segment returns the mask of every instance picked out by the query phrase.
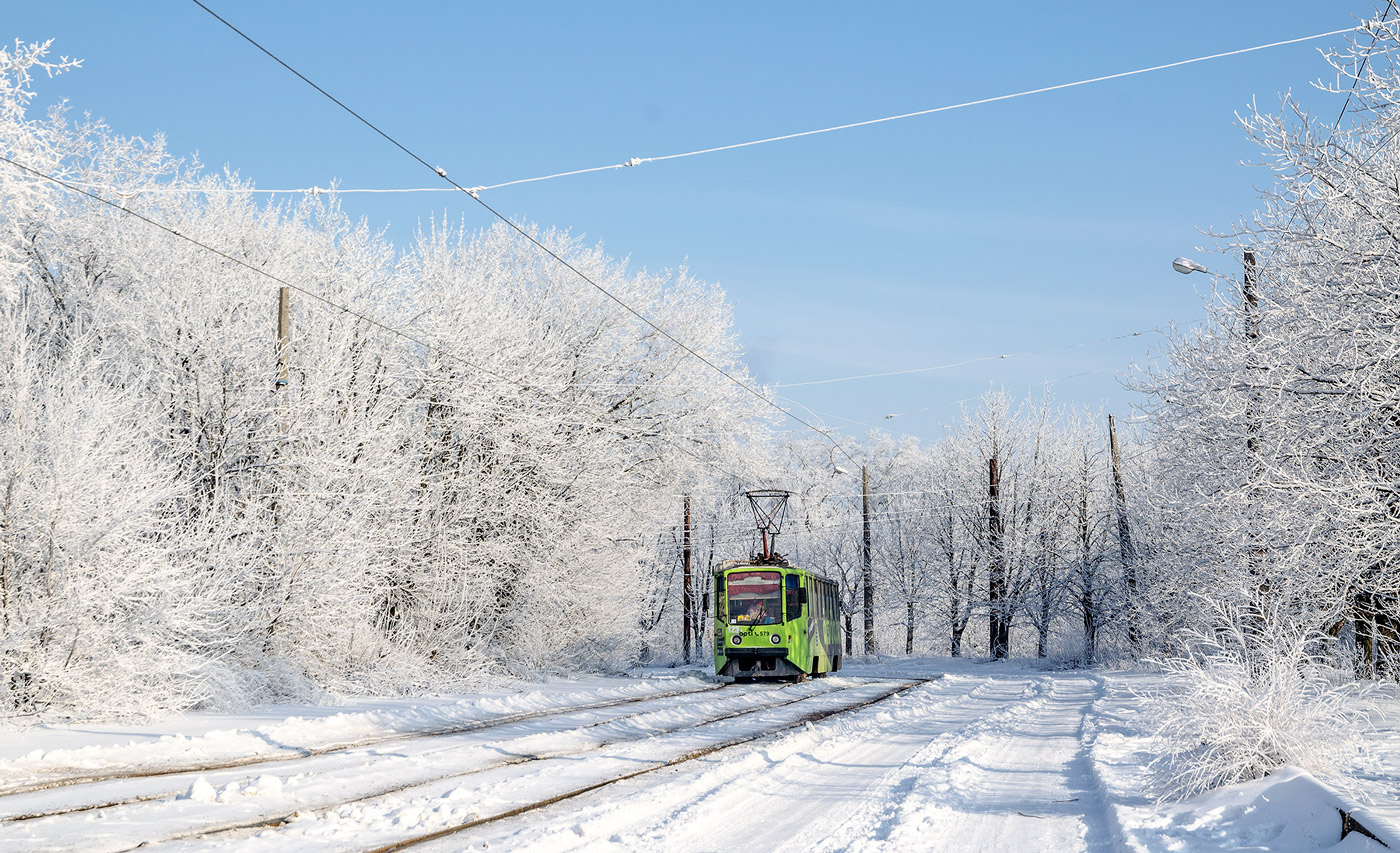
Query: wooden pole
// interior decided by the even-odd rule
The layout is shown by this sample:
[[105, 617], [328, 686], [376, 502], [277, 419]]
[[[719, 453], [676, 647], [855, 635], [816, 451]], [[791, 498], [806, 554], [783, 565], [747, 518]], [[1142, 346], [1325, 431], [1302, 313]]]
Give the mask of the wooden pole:
[[872, 537], [870, 517], [870, 492], [867, 466], [862, 466], [862, 490], [863, 524], [862, 554], [863, 564], [862, 582], [863, 588], [864, 648], [866, 656], [876, 654], [877, 650], [874, 629], [874, 596], [872, 562]]
[[1131, 537], [1121, 465], [1121, 459], [1114, 417], [1110, 414], [1108, 420], [1114, 499], [1121, 559], [1127, 596], [1128, 638], [1131, 646], [1136, 647], [1139, 641], [1136, 614], [1136, 556]]
[[1245, 332], [1248, 349], [1246, 357], [1248, 392], [1246, 413], [1247, 451], [1250, 467], [1249, 478], [1249, 547], [1247, 566], [1253, 588], [1253, 598], [1245, 627], [1249, 633], [1260, 633], [1263, 628], [1265, 601], [1268, 595], [1267, 583], [1264, 578], [1264, 550], [1261, 545], [1262, 496], [1261, 492], [1262, 462], [1260, 451], [1261, 424], [1258, 382], [1261, 377], [1261, 368], [1258, 357], [1258, 346], [1260, 317], [1258, 305], [1256, 259], [1253, 251], [1244, 251], [1243, 290]]
[[[715, 579], [714, 563], [715, 559], [715, 542], [716, 536], [715, 527], [713, 521], [709, 524], [709, 544], [708, 542], [705, 579], [702, 584], [702, 600], [700, 608], [696, 634], [697, 638], [697, 646], [703, 646], [701, 639], [707, 636], [707, 627], [712, 626], [718, 604], [711, 596], [714, 591]], [[712, 635], [709, 642], [713, 642]]]
[[289, 381], [290, 359], [290, 287], [283, 285], [279, 291], [277, 325], [277, 377], [275, 383], [275, 389], [279, 390], [285, 387]]
[[692, 555], [691, 540], [691, 511], [690, 496], [685, 496], [683, 500], [684, 506], [683, 549], [683, 581], [682, 600], [683, 622], [683, 656], [685, 663], [692, 663], [692, 639], [694, 628], [694, 618], [692, 598], [691, 562]]
[[[284, 284], [279, 290], [277, 311], [276, 352], [277, 373], [274, 383], [274, 393], [283, 390], [289, 384], [290, 360], [290, 288]], [[279, 460], [284, 451], [288, 429], [286, 408], [288, 403], [283, 395], [279, 403], [279, 435], [274, 448], [275, 457]], [[281, 501], [274, 488], [271, 506], [274, 528], [280, 528], [282, 517]]]

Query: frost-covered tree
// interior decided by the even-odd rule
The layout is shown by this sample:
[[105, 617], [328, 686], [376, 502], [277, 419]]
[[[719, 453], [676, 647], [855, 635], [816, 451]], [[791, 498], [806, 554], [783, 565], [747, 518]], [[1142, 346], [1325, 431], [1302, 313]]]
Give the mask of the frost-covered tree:
[[[676, 491], [714, 489], [724, 467], [760, 468], [772, 447], [761, 402], [503, 227], [472, 234], [436, 224], [403, 249], [343, 215], [333, 195], [259, 206], [235, 175], [213, 175], [167, 154], [162, 142], [118, 137], [98, 121], [71, 124], [62, 111], [30, 119], [33, 73], [72, 65], [44, 65], [44, 45], [0, 51], [0, 135], [7, 158], [120, 201], [111, 207], [0, 163], [0, 343], [13, 366], [0, 379], [0, 650], [9, 710], [112, 714], [332, 690], [423, 688], [489, 669], [522, 673], [581, 666], [617, 667], [636, 660], [644, 642], [670, 641], [670, 625], [648, 620], [649, 595], [671, 596], [647, 570], [657, 536], [675, 522]], [[537, 231], [538, 240], [732, 376], [747, 383], [723, 292], [683, 271], [641, 272], [560, 232]], [[279, 342], [273, 314], [283, 285], [291, 288], [291, 336]]]
[[1327, 55], [1337, 78], [1328, 88], [1349, 93], [1354, 119], [1334, 129], [1335, 116], [1313, 116], [1290, 94], [1277, 114], [1253, 109], [1242, 120], [1276, 177], [1259, 213], [1222, 238], [1223, 247], [1243, 264], [1241, 275], [1217, 281], [1209, 302], [1211, 323], [1172, 340], [1165, 363], [1143, 383], [1154, 397], [1152, 433], [1166, 488], [1163, 521], [1171, 547], [1159, 560], [1158, 612], [1180, 620], [1197, 611], [1206, 619], [1218, 611], [1187, 606], [1196, 592], [1227, 602], [1264, 649], [1274, 618], [1330, 632], [1355, 645], [1360, 670], [1395, 672], [1400, 646], [1400, 575], [1392, 559], [1400, 540], [1400, 505], [1395, 486], [1399, 474], [1400, 338], [1397, 331], [1400, 213], [1395, 188], [1400, 180], [1400, 158], [1393, 143], [1399, 121], [1400, 74], [1394, 61], [1400, 32], [1394, 22], [1372, 21], [1352, 48]]

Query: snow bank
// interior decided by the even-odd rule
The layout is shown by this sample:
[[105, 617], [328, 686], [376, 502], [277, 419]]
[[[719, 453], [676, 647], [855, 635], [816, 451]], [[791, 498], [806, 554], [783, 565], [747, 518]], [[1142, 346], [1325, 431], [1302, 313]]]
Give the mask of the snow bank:
[[[1377, 839], [1393, 849], [1400, 849], [1400, 831], [1365, 808], [1356, 808], [1304, 770], [1287, 766], [1263, 778], [1218, 789], [1179, 804], [1164, 805], [1151, 809], [1119, 808], [1127, 848], [1145, 852], [1206, 849], [1379, 851], [1383, 849]], [[1361, 831], [1351, 831], [1343, 838], [1343, 812], [1347, 812], [1378, 839], [1367, 838]]]

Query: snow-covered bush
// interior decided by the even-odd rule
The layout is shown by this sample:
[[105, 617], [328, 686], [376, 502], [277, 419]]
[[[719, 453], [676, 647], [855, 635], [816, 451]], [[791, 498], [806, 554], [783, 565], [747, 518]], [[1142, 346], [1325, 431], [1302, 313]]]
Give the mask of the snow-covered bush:
[[1163, 799], [1185, 798], [1222, 786], [1263, 776], [1283, 765], [1293, 765], [1325, 777], [1356, 761], [1364, 749], [1369, 714], [1368, 690], [1354, 682], [1348, 669], [1341, 667], [1326, 653], [1332, 639], [1305, 628], [1276, 622], [1249, 630], [1250, 618], [1221, 619], [1217, 632], [1193, 634], [1180, 656], [1162, 661], [1167, 687], [1147, 697], [1163, 750], [1154, 765]]

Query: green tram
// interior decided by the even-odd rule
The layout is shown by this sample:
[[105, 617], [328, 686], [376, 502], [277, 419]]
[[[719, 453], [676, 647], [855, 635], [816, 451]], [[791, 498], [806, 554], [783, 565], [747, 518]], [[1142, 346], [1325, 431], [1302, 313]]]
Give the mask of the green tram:
[[804, 680], [809, 676], [822, 677], [841, 668], [842, 635], [839, 620], [839, 601], [837, 584], [814, 572], [789, 565], [779, 556], [766, 559], [726, 562], [714, 573], [714, 640], [716, 674], [746, 681], [758, 678]]

